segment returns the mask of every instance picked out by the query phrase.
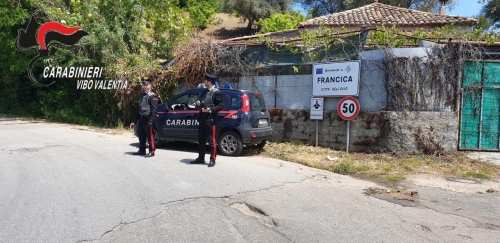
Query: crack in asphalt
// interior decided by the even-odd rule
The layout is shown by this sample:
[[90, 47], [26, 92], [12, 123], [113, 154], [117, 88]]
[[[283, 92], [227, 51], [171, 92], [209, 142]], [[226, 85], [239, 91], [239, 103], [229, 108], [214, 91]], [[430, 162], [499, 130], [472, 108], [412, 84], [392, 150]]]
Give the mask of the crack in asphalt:
[[[268, 191], [276, 188], [283, 187], [290, 184], [300, 184], [310, 180], [314, 181], [316, 175], [308, 176], [299, 172], [303, 169], [298, 169], [293, 172], [306, 178], [296, 182], [286, 182], [280, 185], [271, 186], [266, 188], [246, 191], [242, 191], [232, 195], [218, 196], [210, 196], [192, 197], [180, 199], [162, 203], [159, 204], [160, 207], [171, 204], [189, 201], [204, 199], [230, 199], [231, 197], [235, 197], [239, 195], [259, 192]], [[150, 217], [143, 218], [135, 221], [129, 222], [121, 222], [102, 234], [98, 239], [83, 240], [77, 242], [85, 242], [101, 240], [106, 235], [115, 231], [115, 229], [121, 226], [129, 225], [156, 218], [157, 217], [164, 213], [164, 210], [160, 209], [160, 212]], [[285, 238], [291, 242], [295, 242], [288, 237], [288, 236], [274, 228], [268, 227], [269, 228]], [[279, 227], [273, 218], [271, 217], [273, 224], [277, 227]], [[323, 177], [323, 182], [328, 182], [329, 180]]]
[[[286, 186], [292, 184], [300, 184], [310, 180], [316, 182], [320, 181], [316, 179], [317, 173], [316, 175], [308, 176], [300, 173], [301, 169], [293, 171], [295, 173], [304, 176], [305, 178], [295, 182], [286, 182], [280, 185], [276, 185], [261, 189], [245, 191], [241, 191], [231, 195], [219, 196], [211, 196], [189, 197], [177, 200], [166, 202], [160, 203], [158, 207], [166, 206], [172, 204], [190, 201], [200, 200], [207, 199], [230, 199], [230, 198], [245, 194], [262, 192], [271, 190], [277, 188]], [[128, 222], [124, 222], [121, 218], [121, 222], [102, 234], [98, 239], [82, 240], [77, 242], [83, 242], [98, 241], [103, 239], [106, 235], [115, 231], [119, 227], [139, 223], [144, 221], [153, 219], [162, 215], [165, 211], [161, 209], [157, 214], [134, 221]], [[278, 225], [274, 219], [266, 214], [262, 210], [258, 210], [255, 206], [250, 206], [254, 209], [256, 209], [264, 215], [269, 217], [272, 223], [275, 227], [272, 227], [258, 220], [261, 223], [265, 225], [270, 229], [282, 236], [290, 242], [294, 242], [285, 234], [280, 231], [276, 227], [282, 227]], [[331, 181], [323, 175], [320, 175], [322, 183]], [[237, 230], [240, 235], [242, 235], [240, 231], [229, 221], [230, 224]], [[142, 198], [145, 208], [148, 209], [144, 198]], [[430, 208], [428, 208], [437, 212], [439, 211]], [[341, 183], [338, 181], [332, 181], [332, 182]], [[228, 218], [225, 212], [224, 215]], [[245, 215], [251, 217], [253, 216]], [[376, 198], [380, 200], [382, 199]], [[247, 205], [247, 203], [243, 202]]]
[[[105, 232], [97, 239], [90, 239], [77, 241], [78, 243], [83, 242], [87, 242], [101, 240], [105, 235], [114, 231], [115, 231], [116, 228], [127, 225], [138, 223], [142, 221], [143, 221], [155, 218], [156, 217], [163, 213], [163, 211], [162, 211], [157, 214], [150, 217], [144, 218], [136, 221], [128, 222], [121, 222], [118, 224], [112, 227], [113, 228]], [[122, 221], [124, 220], [122, 219], [121, 219]]]
[[[195, 197], [176, 200], [159, 204], [160, 208], [163, 206], [171, 204], [189, 201], [204, 199], [228, 199], [242, 194], [259, 192], [266, 191], [276, 188], [285, 186], [289, 184], [300, 184], [304, 182], [310, 178], [308, 177], [298, 182], [286, 182], [281, 185], [272, 186], [267, 188], [242, 192], [239, 192], [233, 195], [217, 196], [212, 197], [210, 196]], [[120, 215], [121, 222], [102, 234], [98, 239], [89, 239], [77, 241], [78, 243], [102, 240], [103, 237], [110, 233], [114, 232], [118, 227], [139, 223], [143, 221], [154, 219], [164, 213], [164, 210], [160, 209], [160, 212], [150, 217], [143, 218], [135, 221], [128, 222], [124, 222]], [[288, 240], [293, 243], [287, 236], [280, 232], [273, 229], [272, 230], [283, 236]]]
[[468, 217], [464, 215], [458, 215], [460, 214], [441, 212], [439, 211], [426, 205], [422, 205], [427, 209], [429, 209], [436, 212], [437, 213], [448, 215], [452, 215], [463, 218], [468, 219], [474, 222], [478, 226], [475, 228], [481, 228], [489, 230], [500, 230], [500, 226], [492, 224], [487, 223], [483, 223], [476, 220], [472, 218]]

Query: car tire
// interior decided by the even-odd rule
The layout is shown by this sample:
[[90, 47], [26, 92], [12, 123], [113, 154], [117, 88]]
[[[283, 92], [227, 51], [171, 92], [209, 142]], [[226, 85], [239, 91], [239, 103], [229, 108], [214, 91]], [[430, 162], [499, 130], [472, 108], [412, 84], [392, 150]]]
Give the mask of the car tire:
[[243, 145], [242, 140], [239, 134], [233, 131], [229, 131], [222, 133], [222, 134], [218, 140], [218, 148], [220, 153], [227, 156], [237, 156], [241, 153], [243, 149]]
[[153, 135], [155, 142], [155, 147], [159, 147], [163, 145], [163, 141], [161, 140], [160, 139], [156, 126], [153, 130]]
[[260, 143], [256, 144], [257, 148], [259, 149], [263, 149], [266, 144], [266, 140], [262, 140]]

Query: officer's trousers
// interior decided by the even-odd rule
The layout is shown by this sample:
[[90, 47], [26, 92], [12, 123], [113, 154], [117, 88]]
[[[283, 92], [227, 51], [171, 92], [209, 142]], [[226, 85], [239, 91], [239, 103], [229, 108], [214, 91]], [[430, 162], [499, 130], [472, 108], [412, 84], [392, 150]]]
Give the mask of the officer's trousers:
[[138, 136], [140, 145], [139, 146], [139, 150], [141, 151], [145, 151], [146, 149], [146, 141], [148, 141], [149, 145], [149, 152], [154, 153], [155, 151], [154, 135], [153, 131], [153, 127], [148, 127], [149, 118], [145, 117], [141, 117], [138, 121]]
[[207, 141], [209, 143], [210, 157], [210, 161], [216, 161], [216, 148], [217, 144], [216, 135], [216, 128], [215, 124], [212, 119], [201, 120], [198, 129], [198, 134], [199, 154], [198, 159], [203, 160], [204, 160], [206, 149], [206, 145]]

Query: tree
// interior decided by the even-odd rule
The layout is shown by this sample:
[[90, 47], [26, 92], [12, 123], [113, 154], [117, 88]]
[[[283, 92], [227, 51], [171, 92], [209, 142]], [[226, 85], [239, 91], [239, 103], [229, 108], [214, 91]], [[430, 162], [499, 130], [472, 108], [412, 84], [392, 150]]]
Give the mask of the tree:
[[[312, 16], [315, 17], [326, 15], [351, 9], [361, 7], [373, 3], [373, 0], [296, 0], [296, 2], [306, 9], [310, 9]], [[438, 12], [441, 6], [441, 2], [438, 0], [379, 0], [379, 3], [382, 3], [394, 6], [413, 9], [430, 12]], [[446, 4], [451, 10], [456, 4], [456, 0], [451, 0]]]
[[262, 19], [257, 22], [257, 24], [261, 30], [261, 32], [274, 32], [284, 30], [295, 29], [299, 23], [305, 21], [306, 17], [296, 10], [292, 12], [283, 14], [282, 13], [278, 13], [271, 15], [271, 17], [266, 19]]
[[[80, 1], [58, 0], [45, 1], [33, 0], [13, 1], [1, 0], [0, 5], [0, 36], [1, 49], [0, 82], [0, 95], [6, 99], [0, 99], [0, 113], [41, 117], [58, 121], [91, 125], [116, 126], [119, 121], [128, 122], [132, 115], [140, 88], [133, 83], [138, 83], [140, 76], [161, 72], [159, 62], [174, 56], [173, 49], [182, 42], [188, 28], [184, 12], [177, 5], [177, 0], [167, 0], [163, 1], [151, 0], [118, 1], [108, 0], [90, 0]], [[33, 72], [35, 77], [42, 72], [43, 66], [78, 67], [105, 67], [102, 79], [128, 81], [129, 90], [92, 90], [92, 92], [81, 92], [76, 89], [76, 80], [59, 81], [48, 87], [34, 87], [27, 76], [27, 65], [36, 54], [36, 50], [20, 51], [15, 49], [15, 41], [19, 29], [25, 29], [31, 16], [35, 17], [39, 23], [49, 22], [58, 22], [68, 26], [80, 26], [90, 35], [84, 37], [75, 45], [69, 47], [55, 45], [49, 48], [50, 56], [34, 65]], [[164, 86], [156, 86], [159, 82], [155, 82], [156, 90], [165, 95]]]
[[224, 11], [230, 13], [234, 13], [238, 16], [248, 21], [247, 29], [247, 33], [251, 32], [252, 27], [256, 21], [260, 19], [264, 19], [269, 17], [275, 13], [283, 13], [287, 11], [290, 7], [290, 5], [293, 0], [224, 0], [223, 5]]
[[189, 4], [187, 8], [190, 15], [189, 19], [192, 26], [198, 30], [202, 30], [208, 27], [213, 21], [213, 17], [217, 6], [212, 5], [209, 1], [192, 0], [188, 0]]
[[474, 30], [478, 30], [479, 29], [483, 31], [487, 31], [488, 30], [493, 26], [493, 22], [485, 16], [481, 14], [473, 16], [473, 18], [478, 19], [478, 24], [473, 27]]
[[483, 6], [482, 13], [487, 19], [493, 23], [495, 28], [500, 28], [500, 0], [482, 0], [478, 2], [481, 3], [485, 3], [487, 4]]

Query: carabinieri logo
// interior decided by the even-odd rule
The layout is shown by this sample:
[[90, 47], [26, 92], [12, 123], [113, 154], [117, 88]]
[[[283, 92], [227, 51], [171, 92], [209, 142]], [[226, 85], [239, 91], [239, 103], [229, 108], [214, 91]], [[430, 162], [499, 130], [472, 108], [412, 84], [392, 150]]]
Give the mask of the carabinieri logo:
[[39, 54], [31, 60], [28, 66], [28, 71], [31, 81], [36, 85], [44, 87], [52, 85], [55, 81], [48, 84], [39, 83], [34, 77], [32, 71], [33, 66], [38, 59], [50, 56], [48, 48], [52, 45], [56, 43], [67, 46], [71, 46], [77, 43], [80, 39], [89, 34], [80, 27], [69, 27], [57, 22], [48, 22], [40, 25], [33, 16], [32, 16], [26, 30], [21, 29], [18, 31], [18, 35], [16, 39], [16, 46], [20, 51], [25, 51], [38, 48]]

